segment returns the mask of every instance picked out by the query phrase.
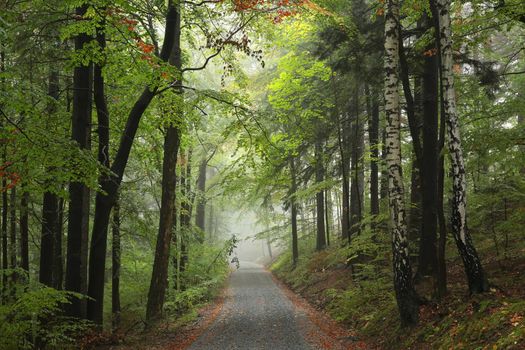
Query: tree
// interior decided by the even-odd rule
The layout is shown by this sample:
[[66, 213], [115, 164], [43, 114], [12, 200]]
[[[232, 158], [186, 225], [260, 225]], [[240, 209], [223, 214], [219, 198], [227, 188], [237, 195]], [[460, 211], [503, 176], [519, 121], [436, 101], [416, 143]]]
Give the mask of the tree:
[[292, 249], [292, 265], [295, 267], [299, 258], [298, 241], [297, 218], [297, 213], [296, 194], [297, 190], [296, 167], [294, 157], [292, 156], [289, 161], [290, 173], [291, 183], [289, 199], [290, 203], [291, 227]]
[[120, 199], [118, 199], [113, 209], [112, 232], [112, 304], [112, 328], [116, 329], [120, 326], [121, 312], [120, 289], [120, 280], [121, 258], [121, 234], [120, 230], [121, 224], [120, 203]]
[[[175, 104], [173, 110], [174, 116], [169, 116], [168, 126], [166, 127], [163, 152], [162, 183], [162, 193], [159, 224], [159, 229], [152, 275], [148, 296], [146, 315], [147, 322], [150, 323], [157, 321], [161, 316], [168, 282], [168, 271], [171, 237], [173, 228], [175, 209], [175, 201], [177, 177], [176, 174], [177, 158], [180, 142], [180, 130], [178, 125], [183, 117], [179, 115], [182, 108]], [[172, 51], [168, 62], [180, 71], [182, 67], [182, 55], [180, 43], [181, 33], [181, 15], [180, 6], [176, 4], [170, 4], [173, 8], [175, 12], [174, 21], [174, 31]], [[179, 95], [183, 92], [179, 89], [178, 93]], [[183, 81], [180, 77], [178, 81]]]
[[412, 283], [412, 272], [408, 252], [407, 230], [403, 183], [401, 167], [401, 153], [399, 92], [399, 28], [399, 6], [397, 0], [388, 0], [386, 4], [385, 21], [385, 88], [384, 92], [385, 106], [385, 112], [387, 120], [386, 133], [386, 158], [388, 173], [389, 204], [390, 212], [393, 256], [394, 282], [394, 288], [402, 323], [406, 325], [412, 325], [418, 322], [418, 303]]
[[[91, 241], [89, 261], [89, 283], [88, 294], [91, 298], [88, 303], [88, 319], [100, 324], [102, 323], [102, 319], [104, 288], [105, 259], [107, 247], [107, 234], [111, 210], [115, 202], [119, 187], [126, 167], [133, 142], [141, 119], [145, 111], [157, 93], [158, 87], [147, 86], [134, 104], [130, 112], [113, 162], [110, 169], [111, 173], [106, 175], [102, 181], [101, 192], [97, 193], [95, 201], [95, 211]], [[172, 50], [176, 26], [176, 17], [177, 11], [170, 0], [166, 12], [166, 16], [164, 42], [159, 56], [160, 60], [166, 62]]]
[[[205, 225], [206, 201], [202, 198], [197, 197], [195, 224], [200, 230], [205, 231]], [[203, 159], [199, 165], [199, 169], [197, 183], [197, 189], [203, 197], [206, 189], [206, 179], [207, 163], [208, 163], [207, 159]]]
[[[51, 286], [57, 286], [57, 283], [53, 283], [53, 270], [56, 262], [54, 258], [59, 247], [55, 247], [57, 236], [62, 234], [58, 231], [59, 225], [59, 201], [58, 197], [54, 191], [46, 191], [43, 196], [42, 220], [42, 224], [40, 248], [40, 263], [39, 282]], [[59, 98], [59, 74], [56, 69], [50, 68], [48, 83], [48, 95], [56, 102]], [[51, 114], [55, 112], [56, 108], [55, 104], [50, 104], [48, 111]]]
[[448, 148], [451, 158], [453, 186], [452, 211], [452, 230], [456, 244], [464, 265], [469, 287], [470, 293], [480, 293], [488, 290], [488, 283], [481, 263], [467, 228], [466, 215], [467, 206], [466, 177], [456, 106], [454, 80], [452, 46], [452, 36], [450, 13], [450, 0], [436, 0], [436, 7], [439, 14], [440, 44], [441, 81], [443, 92], [443, 107], [446, 119], [448, 142]]
[[[316, 248], [318, 251], [322, 250], [326, 248], [325, 213], [324, 193], [323, 190], [318, 190], [316, 194], [316, 222], [317, 226], [316, 235]], [[317, 184], [321, 184], [324, 179], [324, 168], [323, 163], [322, 144], [320, 140], [315, 142], [315, 180]]]
[[[67, 255], [65, 289], [72, 292], [83, 293], [87, 292], [83, 288], [87, 282], [87, 265], [84, 257], [87, 252], [87, 235], [89, 215], [89, 190], [83, 182], [78, 180], [70, 182], [69, 189], [68, 224]], [[74, 69], [73, 82], [72, 140], [76, 142], [80, 150], [90, 150], [92, 87], [92, 72], [90, 64], [77, 62]], [[75, 38], [75, 49], [78, 53], [92, 40], [87, 32], [81, 32]], [[70, 304], [66, 306], [67, 312], [70, 316], [78, 317], [82, 316], [81, 303], [79, 299], [72, 299]], [[75, 13], [79, 18], [83, 18], [89, 6], [86, 4], [76, 8]], [[52, 210], [56, 213], [55, 203]]]

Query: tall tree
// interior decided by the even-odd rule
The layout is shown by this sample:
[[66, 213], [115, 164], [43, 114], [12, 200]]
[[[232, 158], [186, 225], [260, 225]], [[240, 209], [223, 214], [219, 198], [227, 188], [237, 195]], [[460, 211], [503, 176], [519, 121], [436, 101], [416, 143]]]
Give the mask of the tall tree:
[[197, 200], [196, 213], [195, 223], [198, 228], [203, 231], [205, 230], [205, 214], [206, 202], [204, 197], [206, 188], [206, 175], [208, 160], [204, 158], [199, 165], [199, 169], [197, 183], [197, 189], [199, 192], [199, 196], [197, 196]]
[[364, 145], [364, 139], [362, 123], [360, 119], [359, 96], [360, 85], [356, 81], [353, 93], [353, 112], [355, 115], [351, 123], [351, 163], [350, 208], [350, 235], [352, 236], [360, 233], [361, 229], [360, 225], [362, 219], [364, 198], [364, 170], [362, 166]]
[[388, 0], [386, 4], [385, 23], [385, 88], [384, 92], [385, 106], [385, 112], [387, 121], [386, 130], [386, 160], [388, 172], [388, 184], [393, 256], [394, 288], [402, 323], [408, 325], [418, 323], [418, 303], [412, 283], [412, 273], [408, 250], [406, 216], [401, 161], [400, 115], [399, 96], [399, 19], [399, 5], [397, 0]]
[[[2, 221], [1, 225], [2, 245], [2, 270], [6, 272], [9, 266], [8, 263], [8, 201], [7, 182], [5, 176], [2, 179]], [[5, 300], [7, 288], [7, 273], [3, 272], [2, 275], [2, 302], [6, 301]], [[4, 147], [3, 158], [5, 163], [6, 156], [5, 158], [5, 146]]]
[[[85, 263], [82, 257], [87, 248], [83, 244], [87, 230], [89, 203], [89, 191], [86, 185], [79, 180], [70, 183], [69, 188], [68, 224], [67, 255], [65, 288], [69, 291], [80, 293], [85, 292], [82, 287], [86, 284]], [[84, 150], [89, 148], [90, 129], [91, 121], [92, 83], [91, 64], [84, 64], [78, 63], [74, 69], [73, 80], [72, 139], [77, 143], [79, 148]], [[90, 34], [80, 33], [75, 38], [75, 51], [80, 53], [91, 40]], [[82, 313], [80, 299], [71, 299], [71, 304], [66, 306], [67, 312], [70, 316], [81, 317]], [[83, 5], [76, 8], [75, 13], [79, 20], [86, 14], [89, 5]], [[56, 204], [54, 208], [56, 214]]]
[[299, 256], [298, 245], [297, 214], [297, 200], [296, 196], [297, 188], [297, 180], [296, 176], [297, 172], [296, 167], [294, 156], [290, 156], [289, 164], [290, 170], [291, 185], [289, 198], [290, 204], [291, 224], [292, 246], [292, 265], [295, 267], [298, 261]]
[[[316, 248], [318, 251], [322, 250], [326, 248], [326, 238], [324, 214], [325, 207], [324, 206], [324, 190], [318, 190], [316, 194], [316, 220], [317, 224], [316, 237]], [[316, 140], [315, 145], [315, 179], [317, 184], [323, 183], [324, 179], [323, 148], [322, 140]]]
[[121, 239], [120, 228], [121, 224], [120, 205], [120, 199], [118, 199], [113, 209], [112, 236], [112, 326], [113, 330], [117, 329], [120, 324], [121, 303], [120, 300], [120, 280], [121, 258]]
[[[54, 259], [57, 247], [55, 247], [56, 235], [61, 233], [57, 232], [59, 227], [58, 218], [58, 198], [55, 191], [49, 190], [43, 194], [42, 215], [42, 222], [40, 246], [39, 282], [50, 286], [54, 286], [53, 279], [53, 267], [56, 262]], [[48, 96], [56, 102], [59, 98], [60, 89], [59, 84], [59, 72], [52, 66], [49, 71], [48, 84]], [[50, 115], [56, 112], [56, 104], [52, 102], [47, 109]]]
[[446, 121], [448, 138], [448, 148], [451, 158], [453, 187], [452, 208], [452, 230], [457, 247], [463, 262], [468, 281], [470, 293], [480, 293], [488, 290], [488, 283], [484, 271], [468, 230], [466, 217], [467, 211], [466, 175], [456, 106], [454, 80], [451, 18], [450, 17], [450, 0], [431, 0], [436, 2], [437, 10], [439, 14], [440, 54], [441, 73], [440, 77], [443, 91], [443, 104]]
[[[438, 259], [437, 258], [437, 232], [438, 182], [438, 95], [438, 64], [437, 55], [433, 54], [428, 54], [424, 57], [423, 72], [423, 90], [422, 94], [423, 100], [423, 116], [421, 173], [422, 195], [422, 200], [421, 205], [422, 211], [421, 232], [419, 248], [419, 253], [418, 274], [436, 276]], [[433, 52], [434, 45], [431, 45], [426, 52]], [[424, 21], [429, 23], [429, 17], [425, 15]], [[427, 28], [431, 25], [424, 25]]]
[[[9, 246], [10, 266], [12, 269], [16, 269], [18, 265], [17, 252], [17, 195], [16, 186], [11, 187], [10, 200], [10, 235]], [[13, 270], [12, 275], [11, 274], [13, 282], [16, 282], [17, 278], [17, 275]]]
[[347, 129], [347, 122], [342, 121], [342, 116], [338, 114], [338, 142], [340, 157], [340, 164], [342, 179], [342, 193], [341, 197], [342, 201], [341, 208], [341, 221], [342, 239], [345, 241], [350, 239], [350, 195], [349, 172], [349, 165], [350, 163], [347, 149], [348, 141], [348, 137], [345, 131]]
[[[110, 214], [116, 198], [129, 157], [132, 145], [141, 119], [145, 111], [157, 93], [158, 88], [147, 86], [134, 104], [128, 116], [114, 160], [110, 168], [111, 172], [104, 177], [100, 192], [96, 192], [95, 209], [90, 249], [89, 266], [89, 283], [88, 294], [91, 298], [88, 303], [88, 318], [100, 324], [102, 323], [104, 290], [105, 262], [107, 247], [107, 237]], [[169, 1], [166, 14], [164, 41], [159, 58], [166, 63], [172, 50], [175, 33], [175, 27], [177, 12], [172, 1]]]
[[379, 168], [378, 164], [379, 160], [379, 103], [378, 98], [375, 92], [370, 95], [370, 90], [368, 84], [366, 86], [366, 96], [372, 96], [368, 99], [370, 107], [369, 108], [368, 129], [370, 149], [370, 213], [373, 217], [379, 214]]
[[25, 277], [28, 278], [29, 276], [29, 207], [28, 209], [29, 201], [29, 193], [26, 191], [24, 191], [21, 197], [20, 204], [20, 253], [21, 257], [20, 264], [21, 268], [26, 271], [27, 276]]
[[[176, 241], [178, 241], [179, 255], [176, 266], [177, 279], [180, 283], [180, 274], [185, 271], [189, 258], [188, 253], [189, 240], [191, 229], [191, 223], [193, 196], [191, 188], [192, 180], [192, 162], [193, 149], [190, 147], [187, 152], [187, 157], [181, 172], [180, 187], [181, 185], [181, 195], [182, 197], [179, 216], [180, 226], [179, 234]], [[177, 283], [178, 288], [185, 287], [179, 283]]]
[[[180, 131], [178, 127], [178, 121], [174, 120], [173, 116], [169, 116], [171, 120], [167, 128], [164, 141], [163, 155], [162, 182], [162, 193], [158, 233], [152, 275], [148, 295], [146, 314], [146, 321], [151, 324], [161, 317], [168, 280], [168, 271], [170, 247], [175, 210], [176, 178], [177, 157], [180, 143]], [[174, 17], [174, 30], [172, 50], [169, 61], [180, 73], [182, 61], [180, 41], [181, 33], [181, 13], [179, 4], [170, 4], [175, 12]], [[175, 113], [182, 111], [181, 106], [176, 106]], [[181, 94], [181, 89], [178, 89], [176, 93]], [[181, 77], [178, 82], [182, 82]]]

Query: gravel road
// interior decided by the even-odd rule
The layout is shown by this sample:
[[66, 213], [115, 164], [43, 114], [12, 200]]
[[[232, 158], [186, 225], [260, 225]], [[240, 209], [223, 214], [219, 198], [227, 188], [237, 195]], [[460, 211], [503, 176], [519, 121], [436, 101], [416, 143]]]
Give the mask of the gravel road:
[[218, 350], [237, 349], [256, 350], [265, 349], [280, 350], [319, 349], [320, 347], [309, 344], [307, 338], [317, 337], [318, 328], [310, 322], [305, 312], [291, 302], [280, 288], [273, 280], [270, 274], [259, 265], [252, 263], [241, 261], [241, 268], [231, 275], [228, 293], [223, 308], [217, 318], [189, 348], [189, 350]]

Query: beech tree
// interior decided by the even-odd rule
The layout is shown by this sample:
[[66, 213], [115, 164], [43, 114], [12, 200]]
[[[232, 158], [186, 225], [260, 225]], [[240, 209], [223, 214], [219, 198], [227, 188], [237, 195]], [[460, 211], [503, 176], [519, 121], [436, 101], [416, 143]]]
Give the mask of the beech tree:
[[[175, 196], [176, 185], [177, 181], [176, 176], [176, 170], [177, 158], [180, 142], [180, 131], [177, 123], [179, 123], [176, 118], [182, 119], [183, 116], [178, 115], [168, 117], [170, 120], [166, 128], [165, 133], [163, 153], [162, 182], [162, 193], [159, 224], [159, 230], [156, 247], [155, 256], [146, 312], [146, 318], [148, 322], [152, 322], [161, 316], [167, 284], [170, 247], [174, 216]], [[180, 71], [182, 63], [180, 38], [181, 36], [181, 15], [180, 6], [170, 2], [168, 11], [174, 11], [173, 24], [173, 36], [172, 51], [170, 55], [169, 63], [175, 67]], [[176, 105], [172, 113], [179, 114], [181, 109]], [[182, 82], [182, 78], [178, 81]], [[181, 93], [180, 88], [178, 93]]]

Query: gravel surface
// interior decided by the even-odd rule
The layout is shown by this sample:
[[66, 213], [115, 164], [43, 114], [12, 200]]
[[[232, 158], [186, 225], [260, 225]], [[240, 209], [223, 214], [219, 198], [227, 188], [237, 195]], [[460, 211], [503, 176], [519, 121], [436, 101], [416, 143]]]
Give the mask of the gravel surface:
[[231, 277], [227, 298], [221, 312], [217, 318], [203, 334], [190, 346], [188, 350], [218, 350], [237, 349], [258, 350], [262, 349], [283, 350], [316, 349], [317, 347], [309, 345], [305, 337], [311, 324], [305, 327], [305, 323], [309, 323], [307, 316], [290, 301], [272, 279], [270, 273], [266, 271], [259, 265], [252, 263], [241, 261], [239, 270], [235, 271]]

